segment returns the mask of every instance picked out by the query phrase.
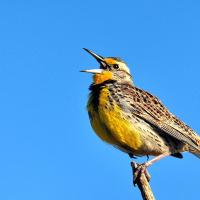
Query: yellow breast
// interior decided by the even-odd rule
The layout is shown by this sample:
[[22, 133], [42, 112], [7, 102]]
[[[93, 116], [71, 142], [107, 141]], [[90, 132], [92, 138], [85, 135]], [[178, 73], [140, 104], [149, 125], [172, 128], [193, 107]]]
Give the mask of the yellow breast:
[[94, 130], [100, 138], [108, 143], [109, 143], [122, 149], [126, 149], [127, 147], [127, 150], [137, 151], [142, 145], [142, 143], [139, 130], [123, 113], [123, 112], [119, 106], [113, 102], [113, 104], [110, 103], [109, 96], [109, 91], [107, 87], [104, 87], [100, 92], [99, 94], [99, 98], [98, 105], [95, 105], [93, 100], [94, 96], [91, 95], [89, 100], [88, 103], [88, 110], [90, 118], [91, 124]]

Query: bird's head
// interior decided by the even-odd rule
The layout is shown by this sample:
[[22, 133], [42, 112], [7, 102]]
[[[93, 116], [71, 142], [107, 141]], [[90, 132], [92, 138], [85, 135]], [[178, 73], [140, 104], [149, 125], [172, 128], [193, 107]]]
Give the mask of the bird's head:
[[99, 55], [98, 55], [91, 51], [85, 48], [83, 49], [88, 52], [90, 54], [97, 60], [100, 65], [99, 69], [93, 69], [83, 70], [80, 72], [85, 72], [92, 73], [94, 74], [93, 79], [93, 84], [100, 84], [106, 81], [111, 80], [119, 82], [132, 82], [132, 79], [129, 68], [127, 66], [124, 61], [119, 58], [115, 57], [103, 57]]

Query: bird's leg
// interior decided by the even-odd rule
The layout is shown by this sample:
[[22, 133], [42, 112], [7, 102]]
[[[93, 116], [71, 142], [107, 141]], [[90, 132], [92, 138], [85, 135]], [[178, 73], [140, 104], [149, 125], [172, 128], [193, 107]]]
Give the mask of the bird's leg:
[[151, 166], [154, 163], [158, 161], [163, 158], [168, 156], [172, 154], [170, 153], [165, 153], [163, 154], [162, 154], [142, 164], [138, 165], [136, 171], [135, 169], [134, 178], [134, 185], [137, 181], [137, 179], [141, 177], [141, 174], [144, 174], [146, 177], [148, 181], [150, 181], [150, 177], [151, 178], [147, 170], [147, 167]]
[[143, 164], [145, 167], [146, 168], [150, 166], [154, 163], [158, 161], [163, 158], [168, 156], [172, 154], [170, 153], [166, 153], [162, 154], [158, 156], [157, 156], [154, 158], [148, 161]]
[[131, 153], [130, 153], [128, 154], [130, 158], [136, 159], [138, 158]]

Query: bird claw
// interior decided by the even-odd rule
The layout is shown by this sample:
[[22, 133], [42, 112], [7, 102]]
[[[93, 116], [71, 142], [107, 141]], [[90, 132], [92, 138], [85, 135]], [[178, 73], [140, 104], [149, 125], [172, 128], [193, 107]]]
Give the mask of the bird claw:
[[147, 172], [147, 167], [146, 163], [140, 164], [138, 164], [134, 163], [134, 166], [133, 165], [131, 166], [134, 167], [134, 177], [133, 181], [134, 187], [137, 183], [139, 178], [141, 181], [142, 174], [144, 174], [148, 182], [150, 181], [151, 177], [148, 171]]

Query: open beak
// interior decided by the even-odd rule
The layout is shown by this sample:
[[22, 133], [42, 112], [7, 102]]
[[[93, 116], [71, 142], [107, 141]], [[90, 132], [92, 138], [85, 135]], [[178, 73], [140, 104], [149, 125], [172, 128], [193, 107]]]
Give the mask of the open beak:
[[82, 70], [79, 72], [84, 72], [96, 74], [99, 74], [103, 72], [103, 69], [101, 69], [101, 66], [106, 66], [107, 65], [105, 61], [104, 62], [104, 57], [103, 57], [99, 55], [98, 55], [90, 50], [89, 50], [85, 48], [82, 48], [96, 59], [99, 64], [100, 62], [100, 69], [94, 69], [86, 70]]

